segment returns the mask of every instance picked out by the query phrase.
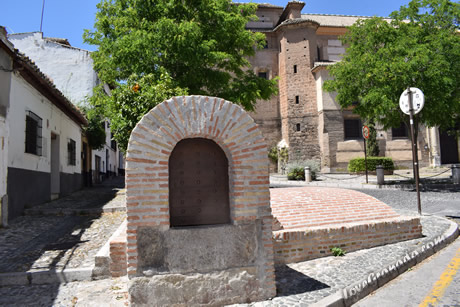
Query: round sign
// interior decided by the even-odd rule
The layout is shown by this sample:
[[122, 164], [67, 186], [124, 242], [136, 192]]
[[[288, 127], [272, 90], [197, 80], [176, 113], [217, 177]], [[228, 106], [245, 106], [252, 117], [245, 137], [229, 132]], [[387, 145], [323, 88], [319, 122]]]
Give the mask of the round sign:
[[369, 137], [369, 130], [368, 126], [363, 126], [362, 130], [362, 134], [365, 139], [368, 139]]
[[424, 105], [424, 95], [422, 91], [420, 89], [411, 87], [409, 90], [410, 91], [406, 90], [401, 94], [399, 102], [400, 108], [402, 112], [408, 115], [410, 114], [409, 99], [409, 92], [412, 96], [412, 100], [413, 110], [414, 114], [415, 114], [419, 113], [422, 109]]

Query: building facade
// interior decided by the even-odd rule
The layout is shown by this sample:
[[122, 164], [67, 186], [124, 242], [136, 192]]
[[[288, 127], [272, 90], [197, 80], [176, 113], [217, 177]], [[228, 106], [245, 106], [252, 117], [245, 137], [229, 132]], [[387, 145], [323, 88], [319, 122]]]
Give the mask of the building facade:
[[[58, 89], [70, 100], [75, 104], [85, 104], [87, 100], [93, 93], [93, 88], [100, 83], [96, 73], [93, 68], [93, 61], [89, 51], [74, 47], [65, 39], [44, 37], [42, 32], [32, 32], [28, 33], [11, 34], [7, 37], [19, 50], [34, 60], [37, 65], [46, 75], [50, 76]], [[116, 175], [124, 170], [124, 159], [115, 142], [111, 138], [110, 123], [107, 119], [104, 124], [104, 129], [106, 133], [106, 140], [102, 148], [97, 150], [90, 150], [88, 154], [84, 156], [84, 166], [83, 171], [85, 184], [88, 185], [92, 182], [98, 183], [111, 176]], [[88, 142], [84, 139], [81, 146], [89, 149]]]
[[0, 134], [0, 147], [2, 151], [0, 171], [1, 193], [5, 193], [2, 199], [2, 218], [9, 220], [21, 215], [25, 208], [68, 194], [81, 188], [82, 183], [81, 166], [81, 159], [82, 127], [88, 124], [83, 115], [54, 85], [29, 58], [19, 52], [6, 38], [6, 32], [1, 28], [0, 36], [0, 60], [2, 67], [0, 74], [1, 99]]
[[[346, 49], [338, 38], [346, 32], [346, 27], [365, 17], [336, 15], [302, 14], [304, 2], [292, 1], [285, 8], [268, 4], [259, 4], [257, 12], [258, 20], [247, 24], [247, 29], [264, 33], [266, 37], [266, 48], [258, 51], [251, 61], [255, 73], [261, 77], [270, 78], [279, 77], [279, 94], [268, 101], [259, 101], [252, 116], [260, 126], [269, 144], [273, 147], [281, 141], [288, 146], [289, 161], [317, 160], [321, 162], [322, 171], [333, 171], [345, 169], [350, 159], [364, 156], [364, 144], [361, 134], [362, 120], [350, 110], [343, 110], [335, 100], [335, 94], [323, 91], [323, 83], [330, 78], [327, 68], [340, 60]], [[459, 163], [458, 141], [436, 128], [420, 127], [418, 143], [418, 154], [422, 166], [438, 166], [442, 164]], [[387, 131], [379, 130], [377, 134], [381, 155], [393, 158], [397, 165], [410, 165], [412, 160], [411, 145], [406, 127], [402, 127]]]

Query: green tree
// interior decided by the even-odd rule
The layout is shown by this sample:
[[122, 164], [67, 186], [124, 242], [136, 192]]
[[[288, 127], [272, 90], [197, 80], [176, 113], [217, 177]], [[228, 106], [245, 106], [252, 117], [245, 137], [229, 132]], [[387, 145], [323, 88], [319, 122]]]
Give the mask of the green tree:
[[459, 26], [460, 4], [445, 0], [412, 0], [409, 4], [392, 13], [390, 22], [375, 17], [367, 20], [360, 20], [348, 29], [347, 33], [341, 38], [347, 49], [342, 61], [332, 66], [329, 73], [335, 78], [325, 83], [325, 90], [337, 92], [337, 100], [343, 109], [359, 102], [353, 110], [362, 117], [381, 124], [385, 128], [398, 127], [401, 120], [408, 124], [408, 117], [399, 110], [399, 96], [408, 87], [416, 87], [422, 90], [425, 96], [425, 107], [417, 117], [416, 123], [420, 122], [427, 126], [439, 126], [444, 129], [452, 127], [459, 120], [460, 110], [459, 92], [460, 76], [460, 43]]
[[85, 114], [88, 121], [88, 125], [84, 129], [90, 148], [95, 149], [101, 149], [105, 143], [106, 138], [105, 129], [103, 125], [104, 121], [103, 114], [105, 112], [101, 112], [100, 108], [85, 104], [82, 104], [78, 106], [83, 112]]
[[[207, 95], [221, 97], [239, 104], [247, 110], [253, 110], [257, 99], [268, 99], [277, 91], [276, 80], [268, 80], [258, 77], [251, 69], [249, 58], [255, 54], [256, 49], [264, 48], [265, 36], [261, 33], [252, 32], [245, 29], [246, 22], [255, 19], [256, 4], [234, 4], [229, 0], [187, 0], [181, 1], [159, 0], [102, 0], [97, 6], [98, 10], [93, 31], [85, 30], [84, 42], [98, 46], [98, 50], [92, 53], [95, 68], [101, 80], [113, 88], [125, 88], [124, 94], [130, 92], [127, 83], [144, 83], [142, 93], [136, 93], [138, 101], [129, 100], [134, 96], [117, 94], [116, 97], [97, 98], [96, 104], [104, 105], [103, 100], [109, 101], [107, 113], [110, 118], [118, 122], [114, 137], [123, 146], [122, 138], [127, 138], [133, 127], [133, 120], [141, 117], [149, 109], [138, 105], [140, 101], [147, 101], [138, 95], [147, 95], [161, 100], [148, 103], [150, 107], [166, 98], [154, 93], [148, 93], [147, 89], [164, 88], [163, 93], [168, 95], [180, 92], [196, 95]], [[124, 116], [129, 108], [133, 118]], [[118, 107], [119, 102], [123, 104], [123, 108]], [[144, 84], [148, 81], [150, 85]]]
[[379, 156], [379, 151], [380, 153], [377, 137], [377, 132], [375, 128], [375, 124], [373, 122], [369, 121], [367, 125], [369, 129], [369, 137], [366, 141], [366, 151], [368, 156], [375, 156], [373, 157]]

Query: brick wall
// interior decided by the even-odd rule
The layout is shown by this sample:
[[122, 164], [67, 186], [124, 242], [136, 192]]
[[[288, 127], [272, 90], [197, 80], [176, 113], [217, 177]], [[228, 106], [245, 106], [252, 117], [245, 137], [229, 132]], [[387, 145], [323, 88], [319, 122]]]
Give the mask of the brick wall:
[[419, 217], [411, 218], [401, 217], [389, 206], [372, 197], [357, 191], [331, 188], [305, 187], [295, 188], [271, 189], [271, 200], [272, 212], [278, 223], [273, 239], [276, 264], [302, 261], [331, 255], [330, 248], [335, 247], [340, 247], [348, 252], [366, 248], [417, 238], [423, 235]]
[[126, 227], [126, 222], [124, 222], [117, 230], [114, 234], [110, 239], [110, 262], [109, 267], [111, 276], [116, 277], [125, 276], [127, 273], [127, 257], [126, 250], [127, 246]]
[[418, 238], [422, 236], [422, 230], [419, 217], [402, 217], [386, 220], [369, 221], [364, 223], [354, 223], [338, 225], [334, 225], [329, 227], [313, 227], [301, 230], [283, 230], [274, 232], [274, 254], [276, 264], [281, 264], [297, 262], [328, 256], [332, 254], [330, 250], [334, 247], [339, 247], [345, 251], [349, 252], [397, 242], [407, 240]]
[[[318, 136], [318, 115], [316, 97], [316, 82], [313, 74], [311, 71], [316, 54], [316, 25], [312, 24], [304, 27], [292, 26], [286, 26], [284, 31], [279, 33], [281, 51], [279, 56], [280, 88], [279, 86], [280, 100], [280, 111], [282, 126], [282, 135], [289, 145], [289, 157], [290, 161], [313, 159], [320, 160], [320, 150]], [[296, 128], [299, 125], [300, 130]]]
[[229, 167], [229, 193], [231, 224], [236, 226], [257, 223], [261, 225], [258, 248], [258, 277], [260, 298], [274, 296], [275, 292], [272, 234], [272, 218], [270, 206], [267, 147], [260, 131], [252, 118], [240, 107], [230, 102], [217, 98], [196, 96], [175, 97], [160, 104], [144, 116], [132, 132], [128, 146], [126, 163], [127, 215], [127, 250], [128, 274], [130, 278], [143, 275], [138, 269], [138, 249], [137, 234], [139, 228], [144, 227], [161, 231], [168, 231], [170, 226], [169, 213], [168, 166], [170, 153], [180, 140], [188, 138], [204, 138], [211, 139], [220, 146], [227, 156]]

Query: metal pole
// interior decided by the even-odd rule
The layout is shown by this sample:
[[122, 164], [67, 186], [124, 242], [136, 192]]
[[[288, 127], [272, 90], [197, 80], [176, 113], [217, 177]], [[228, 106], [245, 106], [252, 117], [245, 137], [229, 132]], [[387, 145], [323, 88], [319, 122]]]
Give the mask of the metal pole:
[[43, 0], [42, 6], [41, 19], [40, 28], [40, 32], [42, 32], [43, 16], [44, 14], [45, 0]]
[[419, 172], [417, 148], [417, 140], [415, 139], [414, 118], [414, 112], [412, 98], [412, 93], [410, 89], [410, 88], [407, 89], [408, 93], [409, 110], [410, 116], [411, 139], [413, 159], [413, 169], [416, 185], [417, 198], [418, 210], [419, 215], [423, 214], [422, 213], [421, 208], [421, 203], [419, 185]]
[[365, 160], [365, 164], [366, 180], [366, 184], [368, 184], [368, 173], [367, 158], [366, 142], [366, 138], [362, 138], [364, 139], [364, 150]]

